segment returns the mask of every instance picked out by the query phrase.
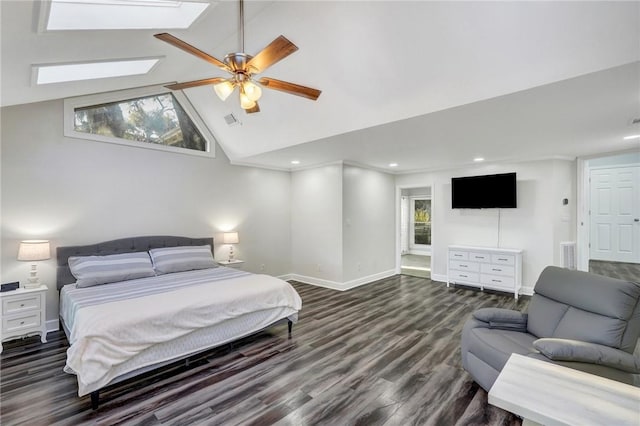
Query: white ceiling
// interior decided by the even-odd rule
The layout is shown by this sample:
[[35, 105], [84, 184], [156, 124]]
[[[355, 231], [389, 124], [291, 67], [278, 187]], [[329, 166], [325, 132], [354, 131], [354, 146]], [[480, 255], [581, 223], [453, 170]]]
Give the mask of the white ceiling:
[[[246, 52], [253, 55], [282, 33], [301, 49], [263, 74], [323, 90], [317, 102], [265, 89], [258, 114], [244, 115], [235, 97], [220, 102], [209, 86], [184, 90], [232, 162], [291, 169], [290, 160], [299, 159], [302, 167], [343, 160], [388, 170], [388, 162], [399, 162], [398, 171], [450, 168], [470, 164], [474, 156], [483, 156], [489, 161], [515, 161], [524, 159], [575, 156], [640, 148], [638, 141], [622, 141], [622, 136], [640, 132], [640, 125], [630, 125], [632, 119], [640, 116], [640, 2], [505, 2], [279, 1], [246, 3]], [[219, 76], [223, 73], [207, 63], [151, 37], [156, 31], [127, 31], [37, 32], [38, 4], [30, 1], [1, 1], [2, 82], [0, 99], [3, 106], [141, 86]], [[31, 82], [31, 64], [146, 57], [165, 56], [149, 75], [35, 86]], [[168, 32], [220, 59], [237, 48], [237, 2], [217, 2], [188, 30], [172, 30]], [[227, 127], [223, 117], [233, 111], [243, 125]]]

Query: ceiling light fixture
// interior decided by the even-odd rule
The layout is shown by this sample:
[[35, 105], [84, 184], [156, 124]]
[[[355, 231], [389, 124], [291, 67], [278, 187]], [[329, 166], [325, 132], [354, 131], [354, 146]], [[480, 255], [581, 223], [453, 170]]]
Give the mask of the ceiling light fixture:
[[300, 164], [300, 161], [298, 160], [292, 160], [291, 163], [292, 165], [296, 165]]
[[32, 65], [36, 76], [35, 81], [37, 85], [74, 81], [114, 77], [144, 74], [148, 73], [157, 63], [160, 58], [143, 58], [139, 59], [110, 61], [44, 65]]
[[627, 140], [640, 139], [640, 134], [636, 134], [638, 135], [632, 135], [624, 137], [623, 140]]
[[398, 165], [398, 163], [391, 163], [390, 162], [389, 167], [397, 167]]
[[475, 162], [481, 162], [485, 160], [483, 157], [477, 157], [472, 160]]
[[172, 90], [179, 90], [206, 85], [214, 85], [215, 94], [224, 102], [238, 86], [241, 107], [248, 113], [255, 113], [261, 111], [257, 102], [262, 94], [261, 86], [271, 89], [313, 100], [317, 100], [322, 91], [289, 82], [263, 77], [258, 80], [253, 80], [254, 76], [298, 50], [297, 46], [283, 36], [279, 36], [255, 56], [244, 53], [244, 0], [239, 0], [240, 52], [230, 53], [221, 61], [197, 48], [167, 33], [154, 34], [154, 36], [161, 40], [200, 58], [231, 74], [232, 78], [216, 77], [181, 83], [172, 84], [164, 86]]

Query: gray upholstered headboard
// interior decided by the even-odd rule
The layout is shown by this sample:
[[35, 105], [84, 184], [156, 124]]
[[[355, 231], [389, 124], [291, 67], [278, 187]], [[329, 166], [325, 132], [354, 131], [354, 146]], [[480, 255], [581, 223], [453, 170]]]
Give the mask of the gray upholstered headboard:
[[76, 282], [76, 280], [71, 273], [68, 264], [68, 257], [73, 256], [106, 255], [113, 254], [146, 251], [155, 248], [183, 246], [196, 246], [209, 244], [213, 252], [213, 238], [195, 238], [171, 236], [142, 236], [113, 240], [90, 245], [80, 246], [58, 247], [56, 252], [57, 260], [57, 287], [59, 291], [64, 285]]

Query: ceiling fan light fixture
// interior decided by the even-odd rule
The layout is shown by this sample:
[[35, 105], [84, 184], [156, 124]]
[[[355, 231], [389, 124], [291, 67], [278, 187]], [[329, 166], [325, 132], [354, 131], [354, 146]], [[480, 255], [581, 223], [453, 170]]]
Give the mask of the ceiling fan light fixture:
[[243, 85], [243, 90], [247, 98], [254, 102], [259, 100], [262, 95], [262, 89], [256, 84], [252, 80], [247, 80], [242, 83]]
[[246, 110], [254, 108], [256, 105], [256, 101], [252, 100], [245, 94], [243, 90], [240, 93], [240, 104], [242, 108]]
[[235, 85], [229, 80], [226, 80], [222, 82], [214, 85], [214, 90], [218, 97], [223, 101], [225, 101], [235, 89]]

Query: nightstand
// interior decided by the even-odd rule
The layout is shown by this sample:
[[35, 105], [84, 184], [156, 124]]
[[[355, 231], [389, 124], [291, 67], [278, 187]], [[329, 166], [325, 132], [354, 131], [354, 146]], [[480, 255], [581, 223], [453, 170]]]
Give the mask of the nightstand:
[[222, 266], [237, 268], [241, 268], [245, 261], [241, 260], [235, 259], [230, 261], [229, 260], [219, 261], [217, 263]]
[[0, 354], [2, 351], [2, 342], [20, 337], [25, 337], [36, 334], [40, 334], [42, 343], [46, 343], [46, 293], [48, 289], [44, 284], [40, 286], [32, 289], [20, 288], [16, 290], [0, 293], [2, 324], [0, 334]]

